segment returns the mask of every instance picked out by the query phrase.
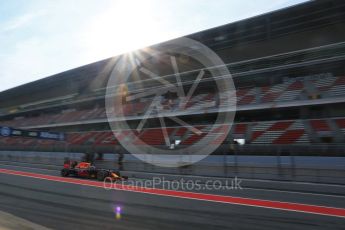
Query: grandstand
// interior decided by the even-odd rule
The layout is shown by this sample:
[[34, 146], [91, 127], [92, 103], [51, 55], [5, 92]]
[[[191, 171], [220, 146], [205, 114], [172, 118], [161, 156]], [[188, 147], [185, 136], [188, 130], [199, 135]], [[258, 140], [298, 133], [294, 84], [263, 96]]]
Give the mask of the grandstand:
[[[344, 156], [345, 148], [345, 2], [334, 0], [309, 2], [207, 30], [186, 36], [206, 45], [220, 56], [232, 75], [236, 86], [237, 110], [234, 124], [224, 141], [215, 140], [209, 144], [221, 145], [213, 154], [278, 155], [307, 155]], [[4, 91], [0, 93], [0, 126], [12, 127], [25, 130], [40, 130], [65, 133], [66, 140], [47, 140], [24, 137], [0, 137], [0, 150], [19, 150], [111, 153], [125, 151], [118, 141], [126, 137], [128, 130], [122, 130], [114, 135], [110, 130], [106, 114], [105, 103], [106, 86], [111, 72], [120, 56], [118, 56], [57, 74], [49, 77]], [[214, 85], [206, 76], [187, 105], [187, 113], [177, 105], [177, 98], [161, 97], [162, 108], [166, 113], [182, 114], [188, 120], [193, 121], [203, 135], [196, 135], [185, 127], [169, 122], [167, 132], [170, 139], [180, 141], [179, 148], [197, 143], [207, 134], [222, 134], [229, 124], [214, 124], [215, 113], [229, 109], [222, 102], [222, 94], [214, 90]], [[152, 116], [149, 123], [139, 135], [138, 145], [144, 143], [164, 148], [165, 142], [162, 130], [157, 124], [157, 117]], [[125, 104], [123, 110], [130, 124], [135, 125], [142, 119], [149, 106], [152, 98], [146, 97]], [[157, 82], [146, 80], [142, 82], [144, 91], [154, 87]], [[163, 73], [167, 71], [161, 63], [148, 63]], [[234, 146], [234, 139], [245, 139], [245, 146]], [[190, 71], [183, 75], [186, 88], [190, 79]], [[136, 82], [131, 82], [130, 93], [135, 89]], [[168, 74], [163, 78], [168, 81], [172, 77]]]

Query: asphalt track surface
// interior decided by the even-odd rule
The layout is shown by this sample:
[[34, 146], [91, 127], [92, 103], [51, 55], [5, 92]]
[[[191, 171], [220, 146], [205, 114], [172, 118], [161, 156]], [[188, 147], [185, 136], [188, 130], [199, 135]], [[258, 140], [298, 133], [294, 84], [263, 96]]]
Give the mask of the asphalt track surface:
[[[182, 192], [168, 196], [170, 191], [157, 189], [161, 194], [154, 194], [121, 190], [116, 189], [106, 190], [96, 181], [84, 180], [69, 178], [65, 181], [59, 181], [59, 171], [7, 165], [0, 165], [0, 210], [49, 228], [56, 229], [168, 229], [317, 229], [345, 229], [345, 197], [340, 195], [297, 193], [285, 191], [241, 189], [233, 190], [222, 190], [192, 191], [186, 194]], [[251, 206], [251, 201], [273, 201], [273, 205], [283, 202], [294, 205], [290, 211], [265, 207]], [[242, 204], [237, 204], [226, 202], [213, 202], [214, 195], [219, 195], [227, 201], [232, 197], [232, 201], [240, 200]], [[202, 193], [210, 194], [204, 200], [192, 199], [188, 196]], [[310, 206], [321, 214], [309, 213], [302, 211]], [[121, 215], [116, 215], [116, 207], [121, 207]], [[243, 204], [240, 198], [246, 198], [249, 203]], [[304, 205], [300, 207], [295, 205], [296, 203]], [[334, 213], [339, 216], [332, 216]]]

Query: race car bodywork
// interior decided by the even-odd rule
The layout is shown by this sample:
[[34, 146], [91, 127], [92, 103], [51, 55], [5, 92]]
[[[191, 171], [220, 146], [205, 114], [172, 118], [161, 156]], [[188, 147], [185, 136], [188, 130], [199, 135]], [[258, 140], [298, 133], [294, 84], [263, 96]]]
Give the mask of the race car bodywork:
[[112, 170], [106, 169], [99, 169], [90, 163], [86, 162], [82, 162], [78, 163], [75, 161], [69, 161], [64, 163], [64, 167], [61, 171], [61, 176], [66, 177], [71, 175], [79, 177], [86, 178], [96, 179], [102, 182], [105, 178], [109, 177], [113, 179], [114, 180], [126, 180], [129, 178], [125, 176], [121, 176], [120, 172]]

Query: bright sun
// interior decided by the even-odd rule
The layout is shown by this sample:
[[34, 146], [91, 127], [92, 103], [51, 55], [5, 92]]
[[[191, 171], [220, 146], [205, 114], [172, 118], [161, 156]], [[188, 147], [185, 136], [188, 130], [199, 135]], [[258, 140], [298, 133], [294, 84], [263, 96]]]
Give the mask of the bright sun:
[[88, 25], [88, 30], [83, 38], [94, 57], [105, 58], [140, 48], [168, 39], [168, 32], [166, 32], [158, 17], [155, 18], [152, 2], [148, 1], [134, 1], [129, 0], [125, 1], [115, 1], [109, 9], [101, 15], [96, 18], [91, 25]]

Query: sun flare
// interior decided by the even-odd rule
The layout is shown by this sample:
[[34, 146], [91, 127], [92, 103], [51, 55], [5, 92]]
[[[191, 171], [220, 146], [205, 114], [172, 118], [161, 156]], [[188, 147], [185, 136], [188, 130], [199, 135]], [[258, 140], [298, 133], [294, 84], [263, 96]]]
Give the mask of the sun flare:
[[96, 17], [86, 34], [83, 36], [92, 54], [100, 58], [104, 58], [127, 52], [147, 46], [167, 39], [166, 34], [159, 21], [159, 18], [155, 17], [153, 4], [148, 1], [114, 1], [110, 8], [100, 16]]

